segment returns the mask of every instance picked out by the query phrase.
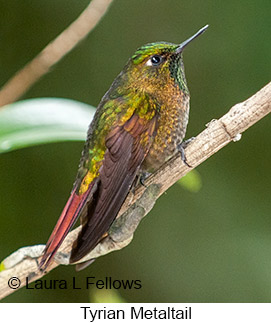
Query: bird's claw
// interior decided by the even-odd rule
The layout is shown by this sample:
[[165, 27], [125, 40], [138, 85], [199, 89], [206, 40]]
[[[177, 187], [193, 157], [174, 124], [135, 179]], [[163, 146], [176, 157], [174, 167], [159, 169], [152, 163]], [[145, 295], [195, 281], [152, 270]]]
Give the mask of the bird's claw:
[[192, 137], [188, 139], [189, 140], [184, 141], [177, 146], [178, 151], [180, 152], [181, 158], [183, 162], [187, 167], [192, 168], [192, 166], [187, 163], [187, 161], [185, 153], [185, 149], [189, 144], [189, 143], [195, 139], [195, 137]]
[[131, 190], [134, 195], [136, 189], [139, 184], [145, 187], [146, 188], [147, 186], [145, 184], [146, 179], [151, 175], [151, 173], [144, 171], [140, 171], [139, 174], [138, 174], [136, 179]]
[[151, 173], [144, 171], [146, 172], [142, 172], [140, 175], [139, 179], [139, 183], [146, 188], [147, 186], [145, 184], [146, 179], [151, 175]]

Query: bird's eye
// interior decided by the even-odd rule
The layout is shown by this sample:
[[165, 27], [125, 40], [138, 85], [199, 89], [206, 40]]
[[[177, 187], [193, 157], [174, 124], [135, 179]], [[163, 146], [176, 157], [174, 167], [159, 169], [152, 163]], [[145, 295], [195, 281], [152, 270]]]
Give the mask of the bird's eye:
[[163, 57], [159, 55], [153, 55], [149, 60], [147, 63], [147, 65], [157, 66], [161, 64], [163, 60]]
[[159, 65], [160, 64], [162, 60], [161, 56], [157, 55], [155, 55], [151, 57], [151, 61], [153, 65]]

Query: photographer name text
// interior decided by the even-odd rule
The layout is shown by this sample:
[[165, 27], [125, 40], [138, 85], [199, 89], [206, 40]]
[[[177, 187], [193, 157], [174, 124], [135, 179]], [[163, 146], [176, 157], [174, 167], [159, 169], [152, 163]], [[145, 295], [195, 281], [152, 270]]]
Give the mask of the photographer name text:
[[31, 290], [38, 289], [38, 290], [47, 289], [51, 290], [70, 289], [76, 290], [77, 289], [89, 289], [95, 287], [98, 289], [141, 289], [142, 285], [141, 281], [137, 279], [135, 280], [113, 279], [110, 277], [105, 277], [102, 279], [98, 279], [95, 277], [85, 277], [85, 279], [80, 281], [76, 280], [76, 277], [72, 277], [69, 281], [64, 279], [58, 280], [54, 279], [54, 280], [39, 279], [33, 282], [26, 278], [26, 288]]

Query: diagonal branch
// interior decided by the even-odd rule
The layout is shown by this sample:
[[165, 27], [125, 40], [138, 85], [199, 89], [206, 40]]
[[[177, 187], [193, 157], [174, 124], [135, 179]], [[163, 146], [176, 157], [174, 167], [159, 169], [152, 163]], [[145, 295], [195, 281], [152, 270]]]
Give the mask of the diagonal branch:
[[[232, 141], [236, 141], [242, 138], [240, 134], [271, 112], [271, 83], [269, 83], [257, 93], [245, 101], [234, 106], [222, 117], [217, 120], [212, 120], [202, 132], [189, 144], [185, 150], [188, 164], [193, 167], [190, 168], [183, 164], [179, 155], [177, 155], [160, 168], [156, 173], [146, 180], [146, 184], [147, 188], [142, 186], [138, 187], [135, 192], [129, 194], [119, 213], [118, 217], [113, 224], [107, 237], [88, 255], [81, 260], [80, 263], [93, 259], [124, 247], [132, 241], [134, 231], [143, 217], [151, 210], [155, 203], [156, 199], [177, 181], [191, 170], [200, 164], [226, 145]], [[37, 265], [37, 260], [41, 256], [44, 245], [39, 245], [20, 249], [5, 259], [0, 266], [3, 270], [0, 274], [0, 299], [3, 298], [16, 290], [9, 287], [8, 282], [11, 277], [16, 277], [20, 279], [22, 288], [26, 283], [26, 277], [31, 282], [43, 276], [60, 264], [68, 264], [69, 257], [72, 245], [80, 229], [80, 227], [69, 233], [62, 245], [53, 262], [49, 266], [46, 273], [39, 272]]]
[[4, 86], [0, 91], [0, 107], [13, 102], [23, 95], [27, 90], [45, 74], [48, 73], [52, 66], [58, 62], [78, 44], [83, 39], [91, 32], [106, 12], [109, 6], [113, 0], [92, 0], [85, 10], [82, 13], [74, 22], [51, 42], [29, 63], [22, 69], [17, 72]]

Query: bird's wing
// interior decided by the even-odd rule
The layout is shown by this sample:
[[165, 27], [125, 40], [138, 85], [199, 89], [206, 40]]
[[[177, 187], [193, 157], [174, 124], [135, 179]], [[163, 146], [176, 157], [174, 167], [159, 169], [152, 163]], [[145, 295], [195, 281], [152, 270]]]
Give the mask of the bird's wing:
[[105, 141], [106, 149], [103, 162], [99, 172], [99, 177], [97, 181], [97, 187], [85, 214], [82, 222], [83, 226], [73, 247], [70, 262], [75, 262], [79, 260], [91, 251], [99, 242], [103, 236], [109, 229], [112, 223], [116, 217], [136, 177], [138, 170], [150, 148], [156, 130], [157, 118], [156, 114], [151, 119], [141, 118], [135, 113], [131, 118], [122, 125], [114, 127], [107, 136]]

